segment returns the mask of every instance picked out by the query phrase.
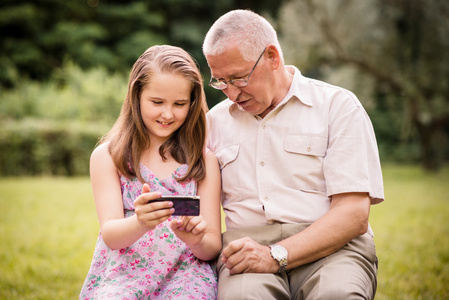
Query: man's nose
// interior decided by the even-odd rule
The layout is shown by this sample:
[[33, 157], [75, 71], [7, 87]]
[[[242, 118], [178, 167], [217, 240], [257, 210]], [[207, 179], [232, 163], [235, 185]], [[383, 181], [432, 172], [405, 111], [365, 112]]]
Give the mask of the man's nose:
[[226, 89], [222, 90], [231, 101], [235, 102], [242, 91], [241, 88], [235, 86], [229, 83], [228, 83]]

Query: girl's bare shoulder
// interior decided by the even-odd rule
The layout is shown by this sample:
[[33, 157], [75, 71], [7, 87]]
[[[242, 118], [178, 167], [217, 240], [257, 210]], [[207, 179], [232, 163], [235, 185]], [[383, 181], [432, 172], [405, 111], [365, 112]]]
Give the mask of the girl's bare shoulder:
[[98, 145], [93, 151], [91, 155], [91, 161], [102, 161], [107, 160], [107, 161], [111, 160], [112, 162], [112, 158], [108, 148], [109, 144], [110, 143], [105, 143]]

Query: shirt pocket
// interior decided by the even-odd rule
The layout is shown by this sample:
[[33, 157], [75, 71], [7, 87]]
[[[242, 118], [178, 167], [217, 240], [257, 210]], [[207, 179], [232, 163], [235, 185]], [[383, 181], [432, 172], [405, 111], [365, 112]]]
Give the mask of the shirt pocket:
[[237, 201], [241, 199], [242, 191], [242, 178], [240, 165], [238, 158], [240, 149], [240, 145], [233, 145], [226, 148], [222, 149], [215, 154], [219, 162], [221, 172], [222, 182], [222, 188], [223, 198], [230, 202]]
[[284, 151], [291, 153], [300, 154], [312, 156], [323, 157], [325, 156], [328, 144], [327, 137], [323, 136], [307, 134], [288, 134], [284, 142]]
[[281, 162], [283, 170], [282, 174], [284, 183], [288, 187], [295, 190], [312, 191], [325, 191], [325, 185], [323, 169], [323, 163], [326, 153], [328, 144], [326, 136], [313, 134], [287, 134], [284, 143], [285, 158]]
[[227, 147], [221, 150], [216, 153], [215, 154], [219, 162], [220, 168], [222, 170], [229, 164], [235, 161], [238, 155], [239, 151], [239, 145], [235, 145]]

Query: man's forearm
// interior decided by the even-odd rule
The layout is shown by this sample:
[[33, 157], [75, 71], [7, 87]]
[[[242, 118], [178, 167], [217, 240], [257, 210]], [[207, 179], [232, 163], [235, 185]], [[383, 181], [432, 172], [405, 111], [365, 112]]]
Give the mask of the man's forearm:
[[370, 207], [370, 197], [365, 193], [350, 193], [344, 194], [334, 195], [331, 204], [331, 208], [326, 214], [303, 231], [284, 240], [278, 243], [283, 246], [288, 250], [288, 269], [294, 268], [317, 260], [333, 253], [341, 248], [353, 239], [367, 231]]

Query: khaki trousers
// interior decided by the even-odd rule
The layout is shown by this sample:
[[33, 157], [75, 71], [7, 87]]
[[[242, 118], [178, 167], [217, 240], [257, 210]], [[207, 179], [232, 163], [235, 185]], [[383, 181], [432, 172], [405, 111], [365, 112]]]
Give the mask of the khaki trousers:
[[[335, 253], [311, 263], [290, 270], [285, 274], [280, 275], [264, 273], [251, 273], [230, 275], [228, 270], [221, 262], [221, 255], [218, 261], [217, 268], [219, 276], [218, 299], [227, 299], [232, 300], [245, 299], [327, 299], [373, 299], [377, 288], [377, 260], [374, 242], [370, 235], [365, 234], [356, 238]], [[310, 224], [275, 224], [261, 227], [255, 227], [228, 231], [223, 234], [223, 247], [234, 240], [248, 236], [260, 244], [267, 245], [273, 244], [306, 229]]]

